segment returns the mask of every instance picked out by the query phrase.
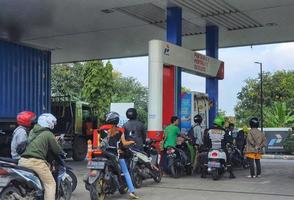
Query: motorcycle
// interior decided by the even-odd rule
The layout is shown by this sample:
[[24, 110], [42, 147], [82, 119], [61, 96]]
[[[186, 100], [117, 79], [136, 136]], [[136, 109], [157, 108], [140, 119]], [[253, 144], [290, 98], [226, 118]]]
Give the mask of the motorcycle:
[[[12, 159], [6, 158], [0, 158], [0, 190], [1, 188], [0, 197], [1, 200], [23, 200], [27, 199], [38, 200], [44, 200], [44, 188], [42, 183], [38, 176], [34, 171], [24, 167], [17, 166], [17, 161]], [[72, 192], [73, 187], [72, 183], [72, 179], [67, 173], [67, 171], [73, 171], [66, 167], [63, 160], [59, 159], [60, 160], [55, 160], [51, 163], [52, 169], [51, 167], [53, 177], [55, 178], [56, 184], [56, 200], [70, 200]]]
[[151, 178], [157, 183], [161, 182], [162, 174], [159, 164], [160, 162], [160, 156], [156, 149], [154, 145], [157, 142], [154, 140], [147, 140], [145, 145], [144, 146], [144, 151], [140, 151], [139, 149], [135, 147], [131, 147], [129, 148], [132, 153], [132, 157], [130, 160], [130, 165], [129, 163], [131, 175], [134, 185], [136, 188], [140, 188], [142, 185], [143, 180]]
[[245, 155], [243, 155], [241, 151], [234, 145], [229, 145], [228, 148], [228, 154], [230, 158], [232, 166], [235, 167], [243, 167], [244, 169], [248, 169], [249, 167], [249, 163]]
[[208, 172], [209, 173], [212, 175], [213, 180], [218, 180], [224, 174], [226, 170], [226, 166], [227, 158], [226, 153], [221, 149], [210, 149], [208, 153], [208, 163], [206, 164]]
[[[120, 194], [125, 194], [127, 191], [127, 185], [123, 176], [124, 176], [120, 168], [119, 163], [119, 157], [107, 150], [114, 149], [114, 148], [109, 146], [105, 143], [102, 147], [98, 147], [92, 151], [93, 157], [91, 160], [88, 160], [87, 168], [89, 169], [88, 175], [86, 177], [84, 181], [85, 183], [85, 188], [90, 192], [90, 196], [91, 200], [104, 200], [107, 195], [113, 194], [118, 190]], [[118, 144], [115, 150], [119, 149], [119, 142]]]
[[188, 175], [192, 175], [192, 156], [191, 156], [188, 148], [188, 144], [190, 140], [188, 137], [179, 137], [177, 142], [177, 146], [175, 147], [167, 147], [166, 154], [167, 154], [168, 164], [168, 168], [172, 176], [172, 177], [177, 178], [181, 175], [185, 173]]

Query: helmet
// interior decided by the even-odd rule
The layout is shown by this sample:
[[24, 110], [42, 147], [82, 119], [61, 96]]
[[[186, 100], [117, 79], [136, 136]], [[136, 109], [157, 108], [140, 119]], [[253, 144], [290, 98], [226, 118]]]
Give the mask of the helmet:
[[34, 112], [28, 111], [22, 111], [24, 112], [20, 112], [17, 116], [17, 121], [18, 125], [25, 126], [25, 127], [29, 127], [35, 122], [36, 118], [36, 114]]
[[203, 119], [201, 115], [197, 114], [198, 115], [195, 115], [193, 119], [194, 119], [194, 123], [201, 125], [200, 124], [202, 123]]
[[109, 124], [117, 125], [119, 122], [119, 114], [116, 112], [110, 111], [112, 112], [107, 113], [106, 116], [106, 123]]
[[218, 117], [215, 118], [213, 123], [215, 123], [213, 124], [219, 127], [223, 127], [225, 122], [223, 118], [218, 116]]
[[254, 117], [249, 120], [249, 124], [251, 128], [258, 128], [259, 126], [259, 122], [258, 118]]
[[249, 131], [247, 126], [243, 126], [243, 129], [242, 129], [244, 133], [248, 133]]
[[50, 113], [45, 113], [41, 115], [40, 115], [38, 119], [38, 124], [42, 127], [52, 129], [54, 129], [54, 127], [57, 123], [57, 118], [56, 120], [55, 116]]
[[133, 119], [137, 119], [137, 110], [134, 108], [130, 108], [126, 111], [126, 115], [128, 119], [132, 120]]

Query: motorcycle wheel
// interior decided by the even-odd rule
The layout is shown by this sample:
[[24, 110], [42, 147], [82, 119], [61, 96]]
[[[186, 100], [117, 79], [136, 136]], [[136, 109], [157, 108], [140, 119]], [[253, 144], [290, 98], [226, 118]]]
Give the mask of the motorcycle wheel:
[[[105, 183], [103, 179], [99, 179], [93, 183], [90, 187], [90, 196], [91, 200], [105, 200], [106, 195], [104, 191], [104, 187]], [[100, 193], [98, 192], [99, 190], [100, 192]]]
[[159, 167], [159, 171], [157, 171], [155, 172], [156, 176], [154, 178], [153, 176], [153, 180], [157, 183], [160, 183], [162, 178], [162, 174], [163, 175], [161, 170]]
[[69, 200], [71, 199], [72, 191], [72, 186], [71, 182], [67, 179], [65, 179], [65, 180], [61, 182], [61, 187], [58, 195], [57, 200]]
[[133, 181], [135, 188], [139, 188], [143, 186], [142, 185], [143, 180], [141, 176], [139, 175], [139, 171], [138, 167], [135, 167], [132, 174], [133, 176]]
[[0, 197], [1, 200], [17, 200], [22, 199], [21, 196], [19, 189], [13, 186], [9, 186], [2, 190]]
[[190, 166], [186, 166], [186, 175], [191, 176], [192, 174], [192, 167]]
[[212, 171], [212, 177], [214, 181], [215, 179], [215, 181], [220, 179], [220, 173], [219, 169], [216, 169]]
[[179, 178], [179, 174], [180, 172], [178, 167], [174, 165], [176, 164], [174, 162], [174, 164], [170, 166], [170, 168], [171, 174], [173, 178]]
[[71, 170], [67, 169], [66, 172], [71, 178], [72, 180], [72, 191], [73, 193], [76, 188], [77, 186], [77, 177], [76, 176]]

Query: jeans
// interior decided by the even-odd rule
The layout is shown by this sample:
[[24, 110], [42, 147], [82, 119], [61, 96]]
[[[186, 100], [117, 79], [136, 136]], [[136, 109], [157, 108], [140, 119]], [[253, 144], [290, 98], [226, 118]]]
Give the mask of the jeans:
[[119, 162], [120, 166], [125, 178], [129, 191], [130, 192], [132, 193], [136, 191], [135, 190], [134, 186], [132, 182], [132, 180], [129, 173], [127, 165], [125, 161], [125, 159], [119, 159]]
[[256, 170], [256, 176], [261, 175], [261, 168], [260, 159], [258, 159], [246, 158], [249, 160], [250, 170], [250, 174], [252, 177], [255, 176], [255, 169], [254, 162], [255, 160]]

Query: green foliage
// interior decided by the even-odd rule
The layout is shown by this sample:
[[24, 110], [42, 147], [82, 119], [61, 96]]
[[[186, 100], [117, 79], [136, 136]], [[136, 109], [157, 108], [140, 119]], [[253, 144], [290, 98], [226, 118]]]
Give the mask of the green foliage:
[[89, 61], [84, 64], [83, 72], [84, 82], [83, 90], [83, 94], [85, 98], [94, 108], [97, 112], [99, 118], [103, 121], [105, 113], [109, 111], [110, 104], [113, 91], [112, 66], [110, 62], [107, 62], [105, 66], [104, 66], [102, 61]]
[[[283, 101], [288, 105], [287, 109], [287, 113], [294, 110], [294, 104], [292, 103], [294, 99], [294, 70], [290, 71], [278, 71], [272, 74], [268, 72], [263, 73], [263, 96], [264, 110], [270, 109], [275, 102]], [[248, 124], [249, 119], [254, 116], [260, 118], [260, 78], [252, 78], [245, 80], [246, 84], [237, 95], [238, 100], [239, 100], [235, 108], [235, 112], [237, 121], [237, 125], [240, 127]], [[270, 122], [268, 119], [264, 124], [264, 127], [271, 126]]]
[[122, 77], [121, 73], [112, 70], [112, 64], [109, 62], [104, 65], [102, 61], [92, 61], [88, 62], [67, 64], [52, 65], [52, 96], [69, 95], [76, 100], [81, 100], [89, 102], [92, 105], [100, 120], [104, 120], [104, 114], [109, 111], [110, 103], [134, 102], [135, 107], [138, 111], [139, 120], [147, 126], [147, 105], [148, 97], [147, 88], [141, 85], [136, 79], [129, 77]]
[[293, 131], [291, 132], [289, 132], [289, 133], [283, 144], [284, 148], [287, 153], [293, 153], [294, 151], [294, 135]]
[[148, 95], [147, 88], [141, 85], [135, 78], [131, 77], [122, 77], [122, 75], [118, 72], [114, 71], [113, 73], [114, 85], [114, 92], [112, 98], [112, 102], [115, 103], [123, 103], [134, 102], [135, 108], [136, 108], [138, 112], [138, 116], [139, 120], [143, 122], [146, 126], [147, 124], [147, 109]]
[[267, 125], [267, 127], [287, 127], [292, 126], [292, 125], [294, 122], [294, 117], [293, 112], [288, 111], [287, 106], [285, 102], [275, 102], [272, 107], [269, 107], [264, 110], [264, 114], [265, 122]]
[[83, 64], [81, 63], [74, 63], [72, 64], [60, 64], [54, 65], [52, 66], [51, 75], [51, 88], [52, 96], [70, 96], [74, 99], [78, 99], [78, 100], [82, 99], [82, 92], [81, 88], [83, 88], [83, 78], [82, 74]]

